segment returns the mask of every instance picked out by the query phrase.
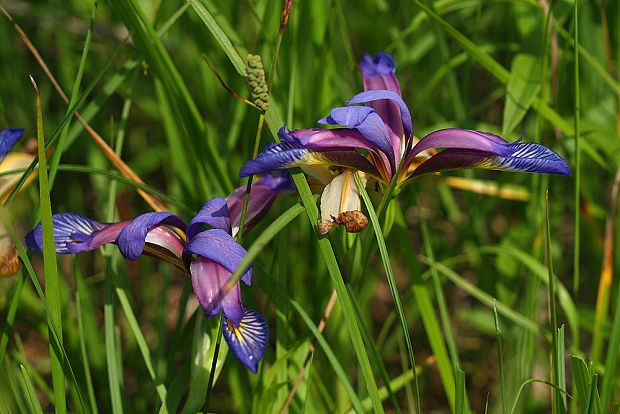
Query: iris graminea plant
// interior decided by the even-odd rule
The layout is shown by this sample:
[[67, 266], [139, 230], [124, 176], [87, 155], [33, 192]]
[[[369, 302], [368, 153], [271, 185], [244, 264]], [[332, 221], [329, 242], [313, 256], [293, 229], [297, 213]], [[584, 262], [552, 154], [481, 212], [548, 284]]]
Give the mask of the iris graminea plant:
[[[321, 202], [320, 232], [324, 235], [337, 225], [343, 224], [348, 231], [357, 232], [366, 228], [367, 220], [362, 213], [358, 189], [352, 177], [354, 171], [363, 172], [367, 181], [376, 180], [388, 186], [392, 181], [399, 185], [425, 173], [464, 168], [476, 168], [514, 171], [571, 174], [566, 161], [547, 147], [536, 143], [508, 142], [495, 134], [461, 129], [447, 129], [436, 131], [419, 140], [414, 136], [411, 115], [401, 96], [393, 59], [388, 53], [378, 53], [374, 59], [367, 54], [359, 66], [363, 74], [365, 90], [347, 102], [350, 106], [331, 109], [330, 114], [318, 122], [344, 127], [336, 129], [311, 129], [287, 131], [285, 125], [279, 130], [282, 143], [269, 147], [241, 169], [241, 176], [263, 174], [250, 193], [246, 231], [262, 217], [278, 196], [292, 192], [294, 187], [288, 174], [276, 171], [297, 166], [310, 166], [306, 173], [319, 178], [324, 186]], [[53, 219], [57, 254], [88, 252], [106, 243], [115, 243], [125, 258], [133, 260], [144, 254], [166, 261], [191, 275], [194, 292], [208, 317], [223, 314], [224, 336], [234, 355], [255, 374], [267, 347], [267, 325], [262, 316], [242, 304], [239, 283], [227, 287], [230, 276], [237, 268], [246, 252], [233, 238], [238, 231], [245, 189], [240, 186], [225, 200], [217, 197], [208, 201], [188, 225], [176, 215], [166, 212], [146, 213], [133, 220], [114, 223], [101, 223], [73, 213], [54, 214]], [[27, 247], [36, 252], [42, 252], [42, 231], [40, 223], [26, 238]], [[252, 272], [250, 267], [240, 279], [245, 283], [251, 285]], [[336, 174], [329, 171], [328, 166], [338, 166]], [[446, 149], [438, 153], [430, 150], [441, 147]], [[370, 106], [353, 106], [367, 102]], [[367, 156], [357, 151], [366, 150]], [[203, 225], [212, 227], [203, 231]]]

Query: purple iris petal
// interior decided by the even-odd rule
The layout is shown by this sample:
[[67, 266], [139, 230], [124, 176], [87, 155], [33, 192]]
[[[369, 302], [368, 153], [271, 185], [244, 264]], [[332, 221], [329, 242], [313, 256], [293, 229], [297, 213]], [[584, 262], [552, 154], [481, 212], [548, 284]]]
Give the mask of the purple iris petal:
[[116, 240], [119, 249], [125, 258], [132, 260], [136, 259], [143, 253], [146, 242], [147, 234], [153, 227], [160, 225], [170, 225], [185, 231], [187, 225], [177, 216], [168, 212], [152, 212], [141, 215], [137, 217], [121, 230]]
[[24, 129], [12, 128], [8, 128], [0, 131], [0, 163], [19, 139], [24, 133]]
[[262, 316], [256, 312], [250, 309], [245, 309], [243, 316], [237, 327], [227, 318], [223, 319], [224, 326], [223, 333], [231, 351], [239, 361], [254, 373], [258, 372], [258, 365], [265, 353], [268, 342], [268, 329], [267, 324]]
[[545, 173], [567, 175], [571, 174], [568, 164], [564, 159], [544, 145], [536, 143], [519, 143], [507, 145], [511, 152], [507, 155], [499, 155], [495, 153], [483, 151], [455, 149], [447, 149], [435, 155], [416, 168], [410, 178], [431, 172], [466, 168], [499, 170], [536, 173]]
[[208, 224], [217, 229], [221, 229], [230, 234], [231, 232], [231, 221], [228, 207], [225, 199], [218, 197], [214, 197], [205, 203], [199, 212], [190, 222], [187, 228], [187, 239], [191, 240], [195, 235], [203, 230], [203, 224]]
[[404, 162], [404, 166], [409, 165], [417, 155], [423, 151], [433, 148], [450, 148], [465, 149], [489, 152], [498, 155], [509, 155], [512, 151], [510, 148], [510, 143], [497, 135], [479, 131], [452, 128], [435, 131], [431, 133], [418, 142], [408, 153]]
[[395, 155], [393, 143], [385, 124], [382, 119], [373, 108], [357, 106], [341, 107], [331, 109], [329, 116], [320, 120], [319, 123], [331, 124], [335, 124], [358, 130], [368, 141], [382, 152], [388, 157], [392, 171], [395, 171]]
[[401, 129], [401, 124], [406, 139], [412, 136], [413, 132], [412, 118], [409, 109], [398, 93], [387, 90], [370, 90], [358, 94], [348, 101], [347, 102], [348, 105], [371, 102], [381, 100], [389, 100], [397, 104], [400, 110], [400, 119], [396, 117], [395, 111], [391, 111], [383, 113], [377, 109], [377, 111], [382, 117], [386, 125], [393, 130], [396, 135], [400, 135], [398, 133]]
[[240, 176], [244, 177], [255, 174], [268, 172], [275, 169], [285, 169], [303, 165], [325, 164], [351, 168], [366, 172], [375, 176], [379, 176], [377, 168], [373, 165], [364, 157], [355, 150], [335, 147], [333, 148], [312, 148], [303, 146], [300, 142], [290, 141], [282, 142], [264, 151], [255, 159], [248, 162], [241, 168]]
[[[237, 269], [242, 259], [246, 253], [245, 249], [236, 242], [230, 234], [223, 230], [219, 229], [210, 229], [200, 233], [189, 239], [183, 254], [186, 261], [189, 255], [196, 254], [221, 265], [232, 273]], [[252, 271], [251, 266], [243, 275], [241, 279], [248, 285], [251, 285]]]
[[232, 273], [222, 265], [204, 257], [199, 256], [191, 261], [190, 270], [193, 289], [195, 294], [204, 310], [207, 317], [211, 317], [215, 316], [221, 312], [237, 326], [241, 321], [244, 311], [241, 300], [239, 283], [236, 283], [231, 290], [225, 293], [226, 285]]
[[[92, 250], [103, 244], [113, 242], [121, 228], [128, 223], [114, 223], [108, 224], [99, 222], [77, 214], [71, 213], [59, 213], [52, 216], [56, 252], [62, 254], [68, 254], [76, 252], [83, 252]], [[35, 228], [25, 236], [25, 244], [32, 251], [38, 253], [42, 253], [43, 244], [42, 237], [42, 223], [40, 222]]]

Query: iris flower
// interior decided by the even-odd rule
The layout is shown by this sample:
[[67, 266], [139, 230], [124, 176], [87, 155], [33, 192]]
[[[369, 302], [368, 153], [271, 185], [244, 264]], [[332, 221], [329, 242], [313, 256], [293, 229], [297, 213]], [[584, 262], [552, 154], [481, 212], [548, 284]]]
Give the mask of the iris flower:
[[[364, 92], [358, 94], [348, 101], [346, 107], [333, 108], [328, 115], [317, 122], [341, 127], [333, 129], [319, 128], [288, 130], [285, 125], [278, 131], [282, 142], [266, 150], [242, 167], [240, 174], [243, 177], [276, 169], [285, 169], [298, 166], [314, 166], [313, 170], [305, 169], [308, 174], [326, 175], [325, 165], [337, 168], [321, 196], [321, 219], [319, 229], [323, 235], [337, 224], [344, 224], [348, 231], [357, 231], [366, 226], [347, 226], [347, 219], [357, 220], [354, 213], [361, 216], [359, 195], [352, 174], [358, 170], [364, 178], [376, 180], [387, 185], [396, 179], [396, 186], [425, 173], [467, 168], [546, 173], [570, 175], [568, 164], [564, 159], [544, 145], [519, 140], [511, 143], [499, 136], [486, 132], [452, 128], [435, 131], [418, 141], [414, 135], [411, 113], [402, 98], [399, 83], [395, 75], [395, 62], [391, 55], [382, 51], [373, 58], [366, 54], [359, 67], [363, 74]], [[435, 148], [446, 148], [436, 153]]]
[[[254, 373], [258, 371], [258, 365], [266, 350], [268, 338], [268, 329], [264, 318], [253, 310], [243, 306], [239, 282], [228, 292], [225, 287], [231, 275], [237, 268], [246, 252], [235, 240], [229, 207], [225, 199], [216, 197], [206, 203], [188, 225], [179, 217], [169, 212], [152, 212], [141, 215], [133, 220], [113, 223], [102, 223], [74, 213], [61, 213], [52, 215], [56, 252], [62, 254], [79, 253], [93, 250], [106, 243], [115, 243], [125, 258], [134, 260], [143, 255], [154, 256], [190, 273], [194, 292], [207, 318], [222, 314], [224, 336], [232, 352], [239, 361]], [[261, 215], [281, 190], [267, 179], [259, 181], [264, 187], [258, 186], [255, 194], [263, 197], [250, 196], [249, 218]], [[42, 228], [40, 224], [25, 237], [26, 246], [34, 252], [42, 252]], [[240, 279], [249, 286], [252, 280], [251, 266]], [[235, 195], [228, 201], [236, 210], [240, 199]], [[209, 229], [203, 231], [203, 225], [210, 225]], [[181, 236], [171, 228], [180, 230]]]

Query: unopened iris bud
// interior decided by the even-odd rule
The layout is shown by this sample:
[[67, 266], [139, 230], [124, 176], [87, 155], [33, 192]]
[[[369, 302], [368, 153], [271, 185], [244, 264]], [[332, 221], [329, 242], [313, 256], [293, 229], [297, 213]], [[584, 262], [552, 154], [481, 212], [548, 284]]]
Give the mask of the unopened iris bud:
[[248, 89], [249, 89], [252, 102], [265, 113], [268, 108], [269, 93], [265, 78], [264, 68], [262, 62], [261, 57], [258, 55], [247, 54], [247, 61], [246, 72]]

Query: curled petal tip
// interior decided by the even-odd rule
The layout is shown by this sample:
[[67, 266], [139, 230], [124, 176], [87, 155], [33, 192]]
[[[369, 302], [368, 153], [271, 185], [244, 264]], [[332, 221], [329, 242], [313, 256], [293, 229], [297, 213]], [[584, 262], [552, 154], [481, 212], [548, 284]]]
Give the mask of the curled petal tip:
[[378, 75], [385, 76], [393, 74], [395, 70], [395, 60], [388, 52], [378, 52], [373, 59], [367, 52], [360, 63], [359, 68], [366, 76], [374, 76]]
[[234, 356], [253, 373], [257, 373], [259, 363], [265, 354], [268, 342], [268, 328], [267, 324], [262, 316], [253, 310], [245, 308], [243, 316], [238, 326], [235, 326], [229, 318], [223, 317], [224, 328], [223, 331], [224, 336]]

